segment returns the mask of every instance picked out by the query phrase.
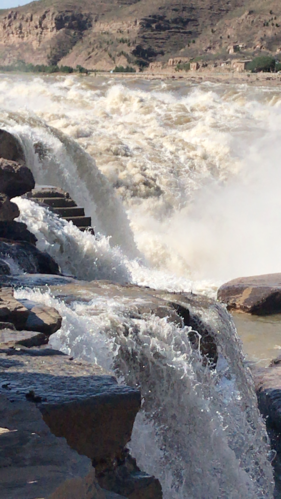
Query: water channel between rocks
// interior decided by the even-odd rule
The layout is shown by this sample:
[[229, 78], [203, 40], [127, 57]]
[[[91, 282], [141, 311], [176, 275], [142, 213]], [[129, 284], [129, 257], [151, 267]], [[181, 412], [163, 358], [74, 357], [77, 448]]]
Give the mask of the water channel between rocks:
[[237, 330], [238, 334], [242, 341], [243, 345], [243, 351], [248, 361], [253, 362], [262, 367], [268, 366], [271, 360], [281, 355], [281, 314], [278, 314], [266, 316], [256, 316], [238, 312], [232, 314]]

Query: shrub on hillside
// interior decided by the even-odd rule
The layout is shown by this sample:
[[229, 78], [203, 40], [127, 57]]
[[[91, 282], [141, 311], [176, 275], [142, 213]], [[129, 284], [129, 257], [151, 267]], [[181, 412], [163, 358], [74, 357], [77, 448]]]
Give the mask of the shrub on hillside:
[[124, 67], [122, 66], [116, 66], [113, 71], [114, 72], [128, 72], [135, 73], [136, 71], [133, 67], [129, 66]]
[[189, 71], [190, 69], [190, 63], [180, 63], [182, 64], [177, 64], [176, 69], [175, 67], [176, 71]]
[[275, 71], [275, 60], [273, 57], [269, 56], [260, 56], [255, 58], [254, 58], [252, 62], [249, 64], [248, 69], [253, 72], [271, 72]]
[[80, 74], [88, 74], [89, 72], [88, 70], [80, 65], [78, 65], [77, 64], [76, 69]]

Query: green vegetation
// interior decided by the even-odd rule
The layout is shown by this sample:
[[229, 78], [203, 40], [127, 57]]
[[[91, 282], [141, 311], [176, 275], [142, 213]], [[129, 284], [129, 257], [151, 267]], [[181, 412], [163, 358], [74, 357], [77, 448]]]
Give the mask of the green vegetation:
[[131, 73], [135, 73], [136, 71], [136, 69], [130, 66], [122, 67], [124, 66], [116, 66], [113, 71], [114, 72], [120, 72]]
[[180, 63], [182, 64], [177, 64], [176, 68], [174, 69], [177, 71], [189, 71], [190, 69], [190, 63]]
[[80, 65], [78, 65], [77, 64], [76, 69], [80, 74], [88, 74], [89, 72], [88, 70]]
[[69, 66], [45, 65], [42, 64], [38, 65], [34, 65], [31, 63], [28, 64], [23, 61], [18, 61], [13, 64], [8, 66], [0, 66], [0, 71], [5, 72], [15, 72], [38, 73], [48, 73], [46, 74], [58, 73], [58, 72], [70, 74], [76, 71], [80, 73], [88, 73], [88, 70], [81, 66], [77, 66], [76, 70]]
[[270, 56], [261, 56], [254, 58], [252, 62], [249, 64], [248, 69], [252, 72], [274, 72], [276, 68], [275, 69], [276, 62], [274, 58]]
[[123, 38], [117, 39], [117, 40], [118, 43], [123, 44], [121, 43], [125, 44], [130, 45], [130, 39], [126, 38], [121, 37]]

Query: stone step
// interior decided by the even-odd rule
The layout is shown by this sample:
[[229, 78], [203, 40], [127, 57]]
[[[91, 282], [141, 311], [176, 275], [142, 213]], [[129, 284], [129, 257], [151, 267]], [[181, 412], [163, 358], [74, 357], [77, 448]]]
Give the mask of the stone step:
[[65, 220], [69, 222], [72, 221], [74, 225], [78, 227], [78, 228], [83, 227], [90, 227], [91, 225], [91, 217], [63, 217]]
[[91, 217], [85, 217], [85, 212], [83, 207], [78, 207], [74, 200], [70, 197], [69, 193], [65, 192], [60, 188], [49, 186], [42, 186], [36, 185], [38, 186], [25, 196], [40, 204], [46, 205], [55, 213], [60, 217], [69, 222], [72, 221], [74, 225], [78, 227], [81, 231], [89, 230], [91, 234], [94, 234], [94, 230], [91, 226]]
[[43, 187], [41, 188], [38, 186], [30, 192], [27, 197], [31, 198], [50, 198], [55, 197], [65, 198], [69, 197], [70, 199], [69, 193], [66, 192], [59, 188], [53, 187], [52, 186], [48, 187]]
[[32, 198], [32, 200], [36, 201], [39, 203], [43, 203], [47, 205], [55, 208], [64, 207], [75, 207], [77, 206], [75, 202], [71, 199], [67, 199], [58, 197], [54, 197], [52, 198]]
[[57, 208], [52, 207], [52, 211], [58, 215], [63, 218], [68, 217], [84, 217], [85, 215], [85, 213], [84, 208], [78, 207], [55, 207]]

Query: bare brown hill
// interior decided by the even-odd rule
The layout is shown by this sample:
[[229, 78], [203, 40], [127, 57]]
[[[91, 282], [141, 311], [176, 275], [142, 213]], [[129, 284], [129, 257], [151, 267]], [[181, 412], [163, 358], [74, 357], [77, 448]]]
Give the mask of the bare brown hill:
[[201, 57], [205, 59], [220, 59], [228, 56], [229, 52], [238, 51], [245, 56], [262, 51], [276, 53], [281, 49], [281, 4], [275, 0], [264, 1], [260, 0], [195, 0], [99, 0], [40, 0], [12, 10], [0, 11], [0, 64], [11, 64], [19, 60], [41, 64], [54, 64], [75, 66], [79, 64], [89, 69], [111, 69], [118, 65], [146, 66], [149, 62], [156, 61], [166, 62], [170, 57]]

